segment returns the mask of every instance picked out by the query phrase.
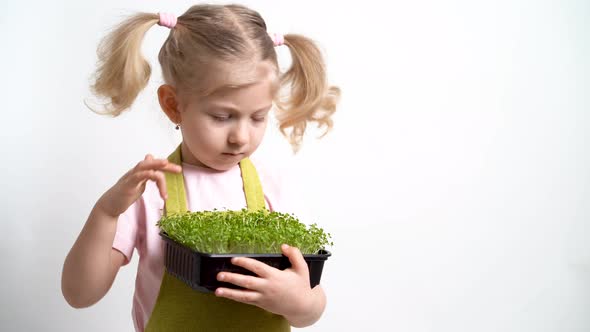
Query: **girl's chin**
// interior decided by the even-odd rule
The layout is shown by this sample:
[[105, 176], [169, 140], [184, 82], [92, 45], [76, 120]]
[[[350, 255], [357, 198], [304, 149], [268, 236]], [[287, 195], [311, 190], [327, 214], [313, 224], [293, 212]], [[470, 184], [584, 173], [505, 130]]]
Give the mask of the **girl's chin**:
[[244, 157], [240, 157], [234, 156], [230, 157], [224, 156], [218, 160], [212, 161], [213, 162], [207, 164], [206, 167], [219, 171], [226, 171], [238, 165], [241, 160], [245, 158]]

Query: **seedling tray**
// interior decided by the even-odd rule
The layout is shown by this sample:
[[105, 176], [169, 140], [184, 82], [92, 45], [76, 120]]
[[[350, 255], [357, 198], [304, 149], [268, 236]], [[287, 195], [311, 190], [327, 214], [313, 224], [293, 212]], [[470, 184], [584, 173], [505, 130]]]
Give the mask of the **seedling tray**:
[[[278, 269], [283, 270], [292, 266], [287, 257], [281, 254], [220, 254], [202, 253], [191, 249], [171, 239], [165, 232], [159, 233], [165, 242], [165, 266], [168, 272], [182, 281], [195, 290], [207, 293], [214, 292], [216, 288], [223, 287], [237, 289], [242, 288], [231, 283], [221, 282], [217, 280], [217, 274], [222, 271], [237, 273], [254, 276], [254, 273], [241, 267], [231, 263], [231, 258], [236, 257], [248, 257], [256, 259]], [[310, 284], [312, 288], [320, 283], [324, 263], [331, 254], [329, 251], [321, 250], [316, 254], [304, 254], [303, 256], [309, 268]]]

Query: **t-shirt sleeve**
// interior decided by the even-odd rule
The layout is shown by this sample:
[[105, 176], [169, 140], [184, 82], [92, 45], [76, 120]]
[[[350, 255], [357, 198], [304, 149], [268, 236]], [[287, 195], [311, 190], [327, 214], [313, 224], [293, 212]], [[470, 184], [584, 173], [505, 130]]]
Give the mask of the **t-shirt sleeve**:
[[126, 258], [123, 266], [129, 263], [132, 257], [134, 249], [136, 245], [138, 229], [138, 224], [145, 219], [145, 213], [141, 207], [141, 197], [129, 207], [124, 213], [119, 216], [117, 224], [117, 228], [112, 247], [122, 253]]

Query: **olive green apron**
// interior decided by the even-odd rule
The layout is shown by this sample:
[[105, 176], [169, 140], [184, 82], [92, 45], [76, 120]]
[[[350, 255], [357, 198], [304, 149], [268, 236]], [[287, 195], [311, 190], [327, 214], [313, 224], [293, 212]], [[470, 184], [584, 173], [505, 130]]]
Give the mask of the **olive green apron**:
[[[281, 332], [290, 331], [290, 326], [284, 317], [269, 312], [258, 307], [215, 296], [213, 293], [204, 293], [194, 290], [183, 282], [165, 271], [156, 303], [145, 330], [149, 332], [174, 331], [202, 331], [211, 332], [220, 331]], [[254, 166], [247, 157], [240, 162], [240, 166], [247, 206], [248, 210], [256, 210], [266, 208], [261, 184]], [[168, 196], [165, 205], [165, 214], [180, 213], [187, 211], [183, 174], [165, 173]], [[180, 146], [167, 159], [172, 162], [181, 165], [182, 160]]]

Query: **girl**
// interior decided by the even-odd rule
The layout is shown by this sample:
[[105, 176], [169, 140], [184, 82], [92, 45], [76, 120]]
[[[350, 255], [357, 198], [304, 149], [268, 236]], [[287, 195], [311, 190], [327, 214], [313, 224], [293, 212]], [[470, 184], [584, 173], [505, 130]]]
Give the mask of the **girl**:
[[[158, 88], [160, 106], [184, 139], [168, 159], [158, 159], [148, 155], [99, 198], [64, 263], [62, 278], [62, 292], [68, 304], [79, 309], [98, 302], [108, 291], [120, 268], [129, 262], [136, 248], [139, 258], [132, 314], [136, 331], [289, 331], [291, 326], [302, 327], [316, 323], [324, 310], [326, 299], [321, 286], [310, 288], [307, 264], [298, 249], [284, 244], [282, 250], [292, 263], [292, 268], [282, 271], [248, 258], [235, 259], [233, 263], [254, 272], [257, 277], [220, 272], [217, 279], [243, 286], [244, 290], [219, 288], [212, 295], [195, 291], [165, 272], [162, 242], [156, 222], [166, 213], [175, 212], [175, 202], [185, 202], [183, 207], [193, 211], [219, 209], [239, 210], [246, 206], [245, 192], [254, 187], [263, 198], [262, 207], [280, 211], [285, 209], [287, 202], [278, 177], [262, 169], [259, 178], [248, 157], [257, 149], [263, 137], [271, 108], [275, 105], [281, 131], [288, 137], [295, 150], [299, 147], [308, 121], [313, 121], [329, 130], [332, 125], [331, 116], [335, 110], [339, 89], [327, 85], [322, 57], [316, 45], [304, 36], [269, 34], [260, 13], [238, 5], [195, 5], [178, 18], [169, 14], [138, 14], [124, 21], [104, 39], [99, 48], [99, 65], [93, 90], [97, 95], [109, 98], [108, 114], [116, 116], [130, 107], [149, 79], [150, 67], [140, 54], [142, 40], [147, 30], [156, 24], [172, 29], [158, 54], [165, 83]], [[288, 46], [293, 64], [287, 72], [280, 74], [275, 46]]]

